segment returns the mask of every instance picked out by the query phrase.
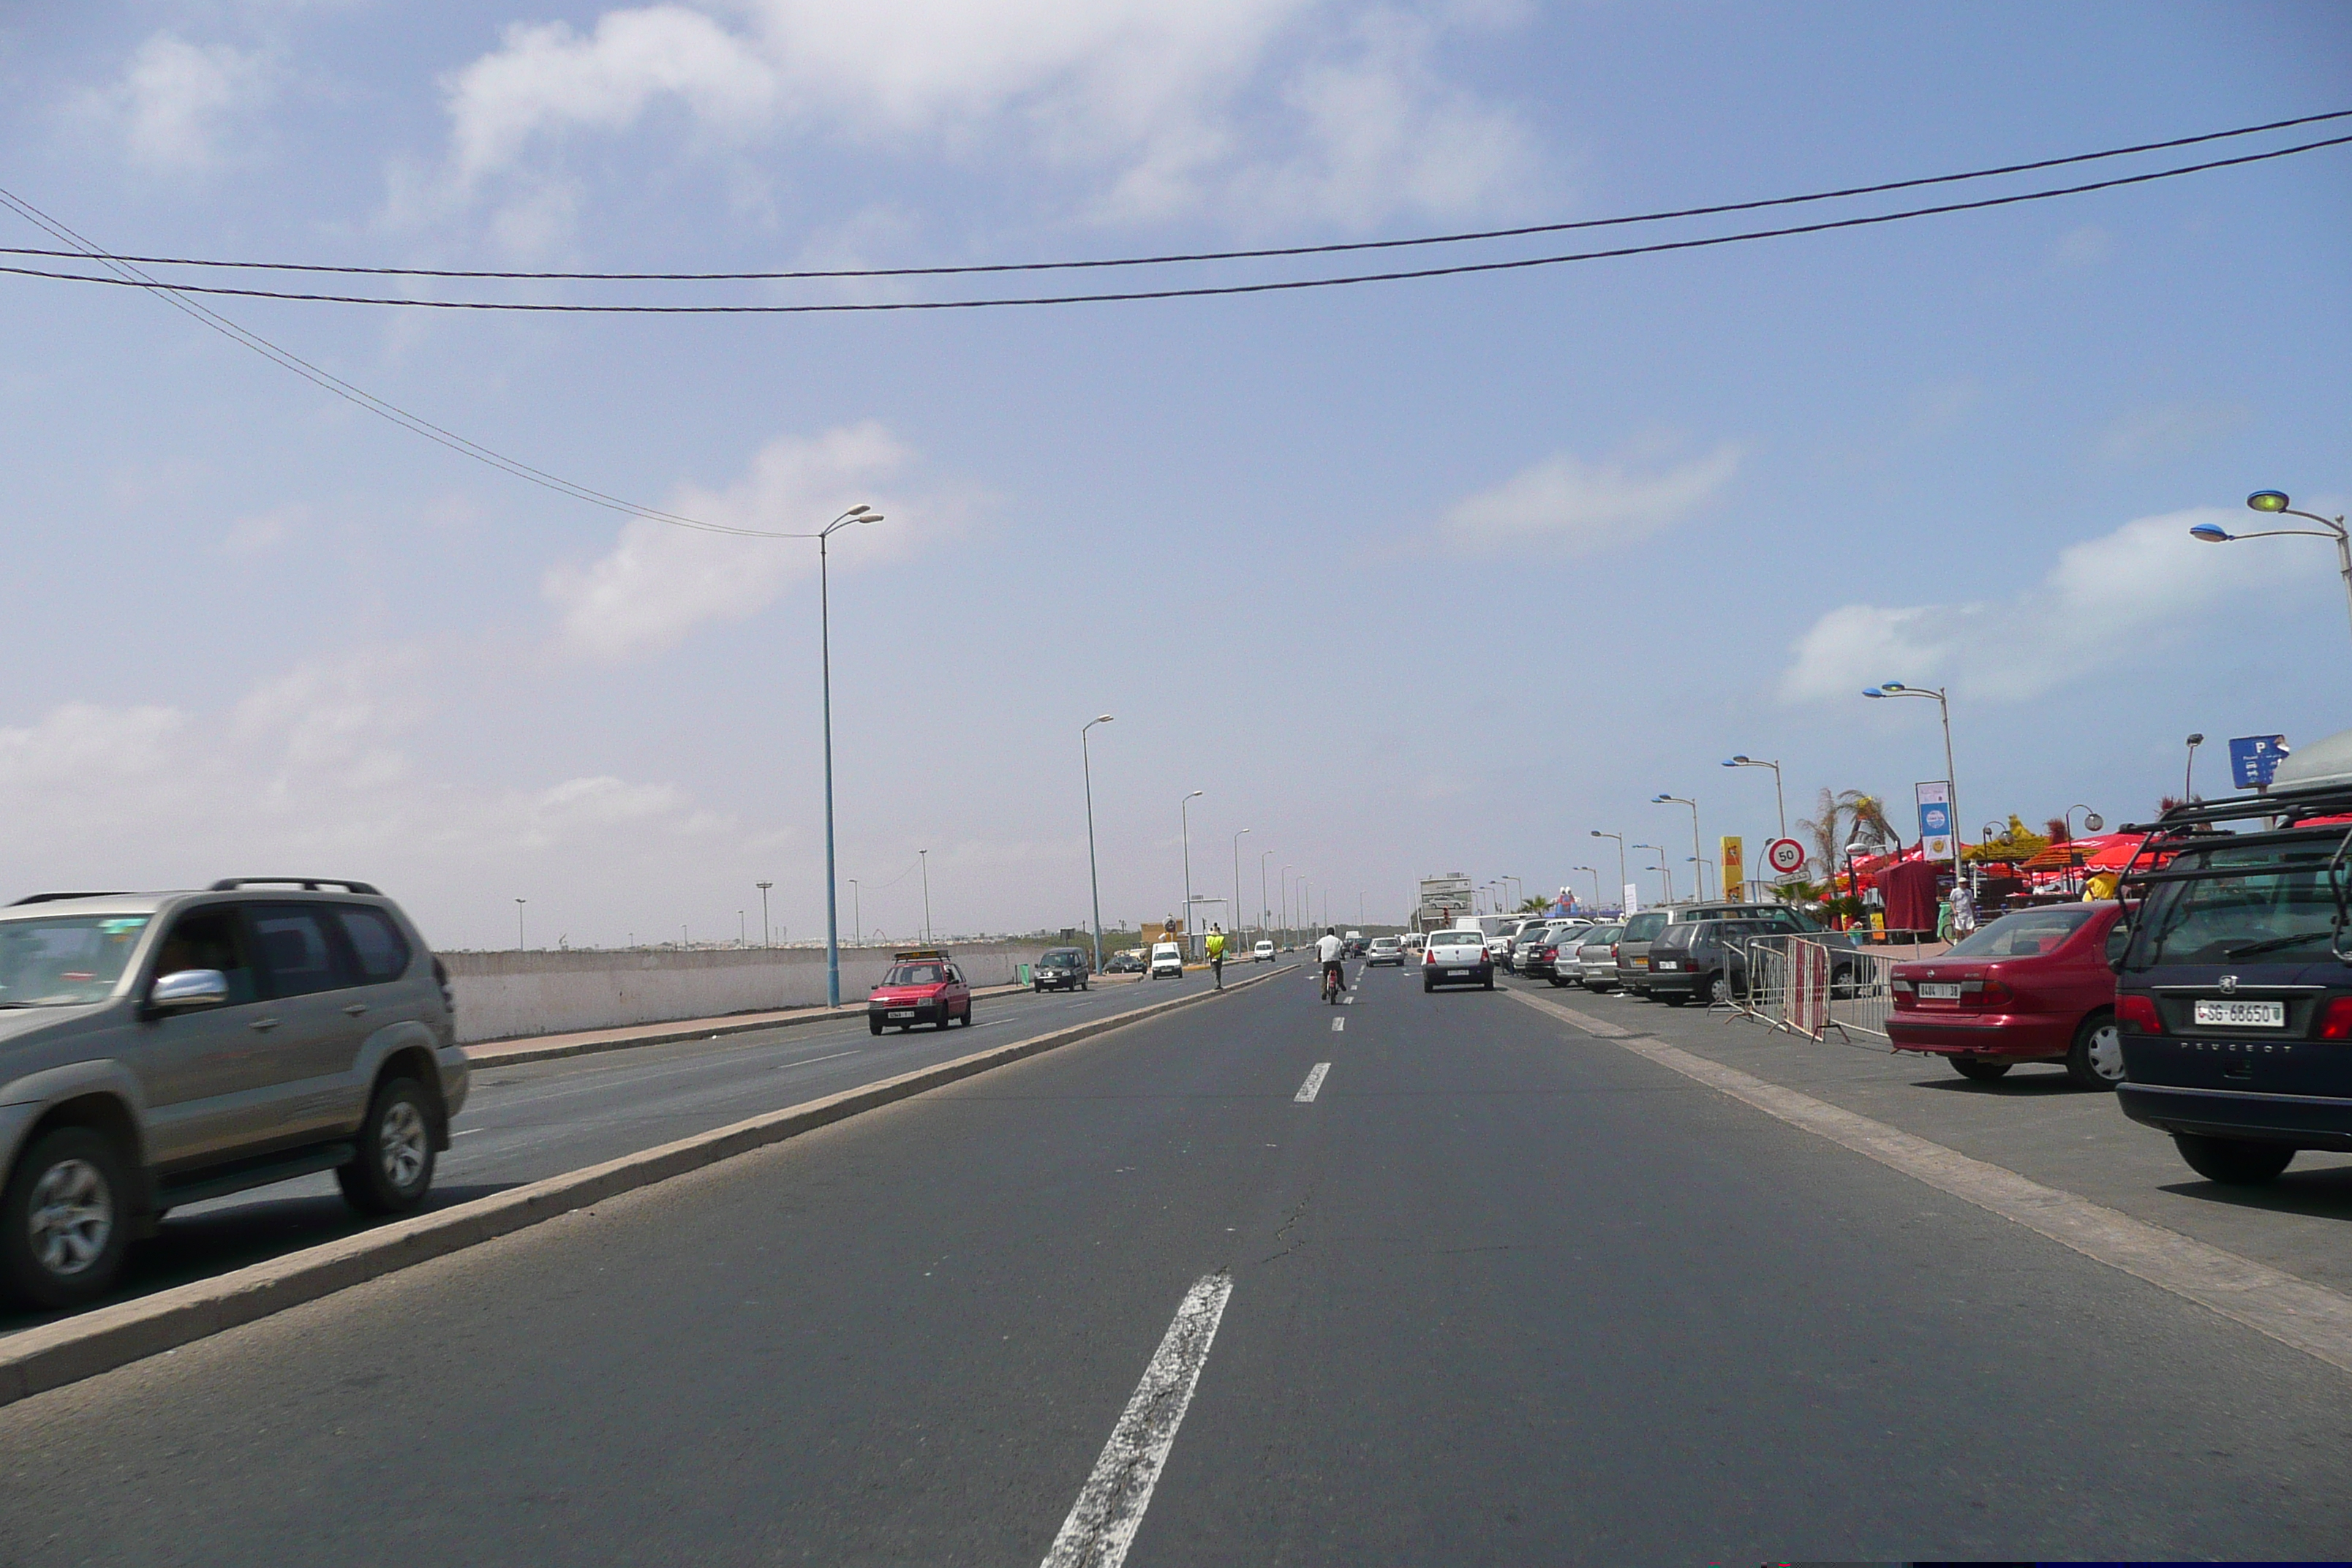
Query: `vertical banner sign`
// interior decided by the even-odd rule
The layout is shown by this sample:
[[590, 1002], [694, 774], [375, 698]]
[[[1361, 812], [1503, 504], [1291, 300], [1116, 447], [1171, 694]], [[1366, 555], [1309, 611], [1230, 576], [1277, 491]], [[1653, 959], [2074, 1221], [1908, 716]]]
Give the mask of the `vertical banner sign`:
[[1744, 896], [1744, 845], [1742, 837], [1724, 836], [1720, 843], [1721, 896], [1727, 900], [1738, 900]]
[[1634, 883], [1626, 883], [1622, 889], [1622, 914], [1629, 918], [1639, 911], [1638, 886]]
[[1925, 856], [1934, 859], [1955, 859], [1949, 784], [1946, 780], [1916, 784], [1916, 790], [1921, 838]]

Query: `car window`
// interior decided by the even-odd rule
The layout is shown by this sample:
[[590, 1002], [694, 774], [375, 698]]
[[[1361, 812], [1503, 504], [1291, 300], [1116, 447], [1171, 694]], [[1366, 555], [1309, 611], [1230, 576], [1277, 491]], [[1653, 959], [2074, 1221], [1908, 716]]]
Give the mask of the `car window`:
[[289, 997], [334, 989], [350, 983], [331, 945], [319, 906], [252, 906], [247, 912], [269, 995]]
[[1945, 956], [1955, 958], [1999, 958], [2035, 956], [2053, 950], [2083, 927], [2098, 910], [2096, 906], [2078, 902], [2052, 905], [2021, 910], [1996, 919], [1950, 948]]
[[148, 916], [79, 916], [10, 921], [0, 924], [0, 1006], [21, 1007], [72, 1005], [102, 1001], [112, 992], [150, 920]]
[[940, 984], [942, 977], [940, 965], [933, 963], [905, 963], [894, 966], [886, 978], [885, 984], [898, 986], [926, 985]]
[[364, 983], [380, 984], [398, 979], [407, 971], [411, 956], [408, 942], [381, 911], [364, 907], [337, 907], [335, 916], [348, 940]]
[[1636, 915], [1627, 921], [1622, 931], [1622, 940], [1629, 942], [1645, 942], [1653, 939], [1668, 925], [1668, 914], [1664, 911], [1646, 911]]
[[2110, 968], [2119, 963], [2128, 944], [2132, 922], [2126, 918], [2117, 920], [2108, 932], [2105, 943], [2105, 958]]

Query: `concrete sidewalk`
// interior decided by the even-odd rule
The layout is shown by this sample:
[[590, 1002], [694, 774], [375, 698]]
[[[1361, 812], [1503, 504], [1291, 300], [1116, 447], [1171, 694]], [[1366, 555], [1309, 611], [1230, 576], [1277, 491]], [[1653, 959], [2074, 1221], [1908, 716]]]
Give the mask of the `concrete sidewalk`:
[[[866, 1005], [862, 1001], [837, 1008], [817, 1006], [679, 1020], [581, 1032], [522, 1037], [464, 1046], [468, 1061], [476, 1067], [506, 1066], [832, 1021], [852, 1021], [864, 1018]], [[1012, 984], [974, 989], [974, 999], [1028, 992], [1028, 985]], [[1096, 977], [1106, 984], [1122, 984], [1131, 977]]]

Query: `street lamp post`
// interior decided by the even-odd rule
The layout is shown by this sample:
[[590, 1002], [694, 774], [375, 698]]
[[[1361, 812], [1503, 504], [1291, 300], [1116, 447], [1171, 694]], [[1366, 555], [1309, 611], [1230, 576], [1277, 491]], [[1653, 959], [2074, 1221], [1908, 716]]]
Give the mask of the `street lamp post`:
[[1890, 681], [1874, 688], [1865, 689], [1864, 696], [1873, 699], [1912, 697], [1932, 699], [1938, 703], [1942, 723], [1947, 765], [1948, 810], [1952, 829], [1951, 860], [1956, 878], [1960, 872], [1960, 837], [1957, 830], [1960, 818], [1957, 800], [1957, 784], [1953, 761], [1948, 698], [1945, 688], [1927, 689], [1907, 686], [1898, 681]]
[[2318, 530], [2298, 529], [2268, 530], [2246, 534], [2232, 534], [2214, 524], [2199, 524], [2189, 530], [2192, 537], [2205, 542], [2224, 543], [2247, 539], [2284, 536], [2333, 538], [2339, 554], [2339, 570], [2346, 587], [2348, 609], [2352, 609], [2352, 535], [2342, 514], [2334, 519], [2293, 508], [2288, 496], [2281, 490], [2263, 490], [2247, 497], [2246, 506], [2263, 514], [2297, 517], [2320, 524]]
[[755, 884], [761, 894], [763, 933], [763, 949], [772, 946], [769, 903], [769, 891], [773, 884], [770, 881], [763, 880]]
[[1602, 907], [1598, 868], [1587, 866], [1571, 867], [1571, 871], [1583, 871], [1591, 873], [1594, 879], [1595, 896], [1593, 908], [1596, 917]]
[[1229, 912], [1235, 917], [1237, 932], [1241, 926], [1238, 919], [1241, 893], [1238, 863], [1238, 839], [1251, 831], [1247, 826], [1234, 833], [1232, 847], [1234, 891], [1234, 901]]
[[1204, 790], [1195, 790], [1182, 799], [1180, 805], [1180, 827], [1182, 837], [1184, 900], [1181, 921], [1185, 936], [1185, 944], [1196, 959], [1199, 955], [1198, 946], [1194, 940], [1193, 923], [1194, 910], [1190, 877], [1189, 848], [1189, 800], [1204, 795]]
[[517, 949], [519, 952], [525, 951], [524, 935], [524, 907], [527, 901], [524, 898], [519, 897], [513, 899], [518, 907], [518, 941]]
[[827, 1005], [832, 1008], [840, 1006], [840, 990], [833, 757], [830, 696], [829, 618], [829, 539], [835, 531], [853, 524], [874, 523], [884, 519], [868, 505], [861, 504], [845, 511], [825, 527], [813, 534], [788, 534], [781, 537], [815, 538], [820, 546], [821, 663], [823, 697], [823, 745], [825, 820], [827, 937]]
[[1295, 867], [1286, 864], [1279, 883], [1282, 900], [1282, 922], [1279, 944], [1285, 947], [1290, 946], [1290, 885]]
[[1091, 802], [1090, 754], [1087, 744], [1087, 732], [1097, 724], [1114, 721], [1114, 715], [1103, 714], [1081, 727], [1082, 767], [1084, 772], [1094, 929], [1094, 966], [1098, 973], [1102, 965], [1098, 871], [1097, 864], [1096, 843]]
[[865, 932], [862, 923], [862, 905], [860, 901], [858, 879], [848, 879], [853, 890], [853, 941], [861, 942], [865, 940]]
[[2066, 823], [2069, 840], [2073, 837], [2072, 814], [2079, 809], [2085, 813], [2084, 826], [2084, 832], [2096, 833], [2104, 828], [2104, 819], [2088, 806], [2076, 802], [2067, 808], [2062, 818]]
[[748, 919], [746, 910], [739, 910], [739, 951], [748, 948]]
[[1270, 917], [1271, 910], [1268, 899], [1266, 874], [1268, 863], [1273, 851], [1267, 848], [1261, 854], [1261, 908], [1257, 923], [1261, 940], [1268, 938], [1270, 934], [1266, 929], [1266, 921]]
[[2193, 767], [2195, 752], [2204, 740], [2202, 732], [2194, 732], [2186, 737], [2187, 759], [2184, 773], [2184, 802], [2192, 802], [2196, 799], [2193, 789]]
[[1627, 881], [1625, 856], [1626, 842], [1622, 835], [1591, 829], [1591, 837], [1612, 838], [1618, 843], [1620, 865], [1620, 900], [1622, 903], [1622, 888]]
[[924, 943], [927, 948], [933, 945], [930, 906], [928, 885], [928, 848], [919, 848], [919, 858], [921, 868], [921, 879], [924, 916], [923, 923]]
[[1785, 838], [1788, 835], [1780, 766], [1779, 761], [1752, 759], [1743, 754], [1735, 756], [1721, 764], [1727, 767], [1768, 767], [1773, 772], [1775, 779], [1776, 806], [1778, 812], [1780, 837]]
[[1657, 865], [1654, 868], [1662, 877], [1662, 901], [1669, 904], [1673, 902], [1670, 870], [1665, 862], [1665, 852], [1662, 847], [1636, 842], [1630, 847], [1653, 850], [1660, 857]]
[[[1696, 800], [1685, 797], [1676, 797], [1663, 792], [1654, 797], [1654, 804], [1675, 803], [1688, 805], [1692, 811], [1694, 852], [1693, 858], [1702, 868], [1708, 863], [1702, 858], [1698, 810]], [[1694, 874], [1696, 884], [1695, 896], [1705, 898], [1705, 881], [1703, 870]]]

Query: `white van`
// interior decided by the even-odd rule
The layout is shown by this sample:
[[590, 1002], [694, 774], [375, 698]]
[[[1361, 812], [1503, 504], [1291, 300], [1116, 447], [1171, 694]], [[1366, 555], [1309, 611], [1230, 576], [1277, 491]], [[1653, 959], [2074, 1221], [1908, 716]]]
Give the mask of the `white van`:
[[1183, 972], [1183, 961], [1181, 945], [1171, 941], [1155, 943], [1151, 949], [1149, 974], [1151, 978], [1168, 976], [1181, 979]]

